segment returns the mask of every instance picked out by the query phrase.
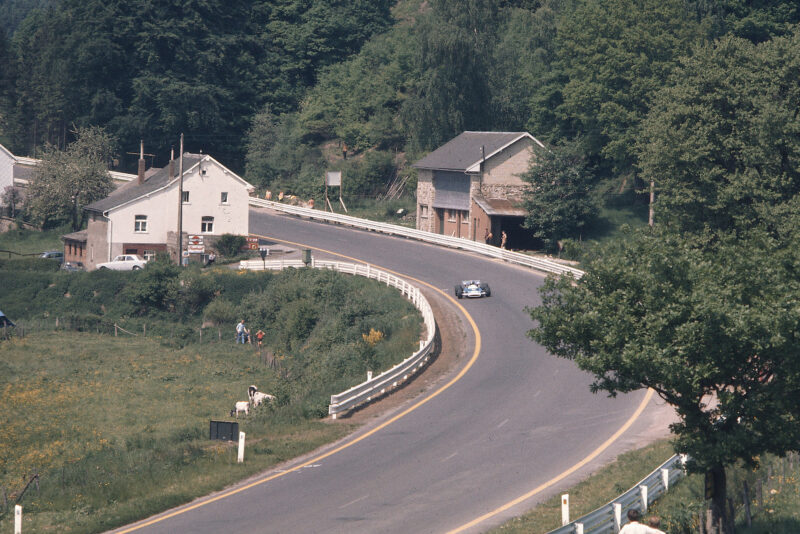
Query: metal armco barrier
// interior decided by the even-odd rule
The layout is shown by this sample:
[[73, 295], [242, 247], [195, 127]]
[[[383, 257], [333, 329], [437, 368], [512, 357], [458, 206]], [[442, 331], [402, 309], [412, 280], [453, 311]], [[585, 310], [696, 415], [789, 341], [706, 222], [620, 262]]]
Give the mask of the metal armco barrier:
[[[390, 369], [344, 392], [331, 396], [329, 415], [336, 419], [337, 414], [345, 412], [372, 399], [399, 385], [424, 366], [429, 360], [436, 330], [435, 320], [430, 305], [419, 289], [406, 281], [391, 274], [373, 267], [367, 264], [363, 265], [331, 261], [322, 261], [311, 258], [310, 268], [330, 269], [343, 273], [371, 278], [396, 288], [412, 302], [422, 315], [426, 330], [426, 338], [420, 341], [420, 349], [408, 358]], [[257, 270], [281, 270], [285, 268], [306, 268], [306, 264], [300, 260], [282, 260], [265, 262], [260, 260], [241, 260], [240, 269]]]
[[377, 232], [419, 240], [430, 243], [469, 251], [549, 273], [564, 275], [570, 275], [577, 279], [585, 274], [581, 270], [553, 261], [503, 249], [490, 245], [462, 238], [453, 237], [391, 224], [371, 221], [350, 216], [327, 212], [288, 204], [251, 197], [249, 202], [251, 206], [268, 208], [285, 213], [316, 220], [340, 224]]
[[551, 531], [547, 534], [609, 534], [618, 532], [629, 509], [634, 508], [644, 513], [652, 502], [665, 493], [671, 485], [685, 474], [683, 467], [686, 461], [686, 457], [682, 455], [675, 455], [665, 462], [636, 485], [613, 501], [577, 519], [566, 525]]

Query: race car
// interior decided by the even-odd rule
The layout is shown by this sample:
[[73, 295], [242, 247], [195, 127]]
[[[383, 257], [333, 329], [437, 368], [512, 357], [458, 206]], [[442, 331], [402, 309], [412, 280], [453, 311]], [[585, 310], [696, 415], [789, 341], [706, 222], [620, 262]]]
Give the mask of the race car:
[[464, 297], [471, 298], [479, 298], [484, 296], [489, 297], [491, 296], [491, 291], [488, 283], [482, 282], [479, 280], [464, 280], [460, 284], [455, 286], [455, 296], [460, 299]]

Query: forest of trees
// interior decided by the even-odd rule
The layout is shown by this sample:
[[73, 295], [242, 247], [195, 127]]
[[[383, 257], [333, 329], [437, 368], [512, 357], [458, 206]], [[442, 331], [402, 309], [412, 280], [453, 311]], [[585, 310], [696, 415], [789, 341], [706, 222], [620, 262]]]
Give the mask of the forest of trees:
[[17, 154], [35, 156], [47, 143], [64, 148], [77, 128], [101, 126], [117, 141], [121, 170], [131, 170], [140, 138], [162, 167], [181, 132], [186, 134], [187, 150], [208, 152], [259, 186], [275, 185], [300, 194], [312, 194], [326, 165], [325, 143], [345, 144], [353, 153], [371, 153], [369, 160], [346, 163], [361, 166], [357, 193], [372, 194], [398, 173], [407, 172], [407, 163], [465, 130], [527, 131], [556, 147], [579, 139], [594, 191], [640, 185], [638, 143], [644, 118], [677, 67], [704, 45], [729, 35], [757, 44], [792, 32], [800, 17], [796, 3], [779, 1], [629, 0], [416, 0], [355, 2], [298, 0], [160, 2], [80, 0], [16, 0], [3, 3], [4, 25], [0, 33], [0, 142]]

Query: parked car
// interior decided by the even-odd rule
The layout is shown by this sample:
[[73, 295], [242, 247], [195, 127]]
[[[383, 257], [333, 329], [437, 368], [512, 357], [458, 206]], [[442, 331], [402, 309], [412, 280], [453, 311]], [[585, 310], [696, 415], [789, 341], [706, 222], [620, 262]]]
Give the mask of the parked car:
[[40, 254], [39, 258], [52, 259], [61, 262], [64, 260], [64, 255], [62, 251], [45, 251]]
[[462, 299], [463, 297], [472, 298], [479, 298], [484, 296], [489, 297], [491, 296], [491, 291], [488, 283], [482, 282], [479, 280], [463, 280], [460, 284], [455, 286], [455, 295], [458, 299]]
[[146, 260], [139, 256], [134, 254], [123, 254], [115, 257], [112, 261], [98, 264], [98, 269], [107, 269], [123, 271], [137, 270], [145, 267], [147, 260]]
[[62, 264], [61, 269], [65, 271], [71, 272], [75, 272], [84, 271], [86, 266], [81, 262], [74, 261], [72, 262], [66, 262]]

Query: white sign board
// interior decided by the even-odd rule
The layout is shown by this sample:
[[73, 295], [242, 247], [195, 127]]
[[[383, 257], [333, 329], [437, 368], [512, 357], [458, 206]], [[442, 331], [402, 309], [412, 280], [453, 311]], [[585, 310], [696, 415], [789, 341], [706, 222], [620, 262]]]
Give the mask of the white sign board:
[[193, 254], [201, 254], [205, 253], [205, 248], [203, 244], [196, 245], [190, 244], [187, 247], [187, 249], [188, 253]]
[[341, 186], [341, 171], [326, 171], [326, 186]]
[[188, 238], [188, 244], [191, 245], [202, 245], [204, 241], [203, 240], [203, 236], [201, 235], [189, 235]]

